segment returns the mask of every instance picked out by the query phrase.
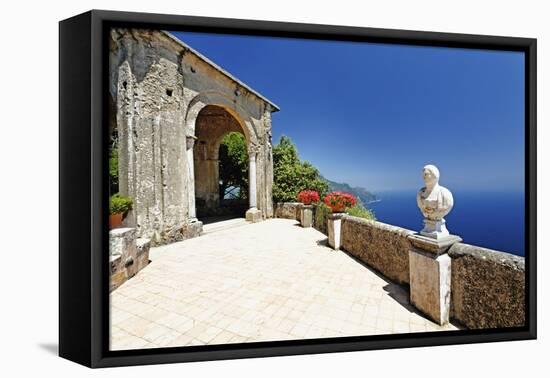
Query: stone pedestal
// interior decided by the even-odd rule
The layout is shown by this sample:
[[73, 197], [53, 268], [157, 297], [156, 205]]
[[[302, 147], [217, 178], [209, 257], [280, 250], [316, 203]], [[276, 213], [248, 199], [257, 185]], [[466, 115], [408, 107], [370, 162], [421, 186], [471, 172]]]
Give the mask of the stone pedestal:
[[328, 240], [329, 246], [336, 250], [339, 250], [341, 246], [341, 227], [342, 219], [345, 213], [331, 213], [328, 217]]
[[256, 208], [251, 208], [246, 212], [245, 216], [246, 220], [253, 223], [258, 222], [262, 220], [262, 215], [260, 210]]
[[195, 219], [183, 226], [182, 231], [183, 236], [187, 239], [197, 237], [202, 233], [203, 226], [202, 222]]
[[438, 324], [443, 325], [449, 323], [451, 285], [451, 259], [447, 254], [448, 249], [455, 243], [462, 241], [458, 236], [450, 235], [444, 238], [436, 239], [416, 234], [408, 237], [412, 245], [409, 251], [410, 297], [411, 303], [418, 309]]
[[150, 239], [141, 238], [136, 239], [136, 244], [137, 270], [138, 272], [149, 264], [149, 253], [151, 244]]
[[136, 238], [136, 232], [134, 228], [117, 228], [109, 232], [110, 274], [110, 292], [132, 277], [149, 263], [149, 258], [150, 240], [143, 238]]
[[442, 239], [450, 236], [449, 232], [446, 227], [445, 219], [437, 220], [424, 219], [423, 224], [424, 222], [424, 227], [421, 231], [420, 234], [428, 237], [434, 239]]
[[307, 228], [312, 227], [313, 223], [313, 206], [311, 205], [303, 205], [300, 210], [300, 222], [302, 227]]

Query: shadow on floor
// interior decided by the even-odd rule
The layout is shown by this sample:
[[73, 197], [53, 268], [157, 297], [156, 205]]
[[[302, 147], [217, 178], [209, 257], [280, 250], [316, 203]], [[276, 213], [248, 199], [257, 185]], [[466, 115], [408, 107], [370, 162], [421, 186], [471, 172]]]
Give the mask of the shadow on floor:
[[409, 301], [409, 290], [405, 287], [391, 282], [385, 281], [388, 282], [383, 288], [383, 289], [390, 297], [396, 301], [410, 312], [415, 313], [424, 317], [424, 315], [417, 310]]
[[373, 273], [386, 282], [386, 285], [382, 287], [386, 293], [393, 299], [403, 306], [409, 311], [417, 314], [425, 318], [425, 316], [420, 312], [410, 303], [409, 298], [409, 289], [408, 285], [403, 285], [397, 284], [391, 281], [386, 277], [378, 271], [371, 267], [361, 260], [355, 256], [344, 250], [341, 251], [352, 259]]
[[325, 239], [320, 239], [316, 241], [316, 244], [319, 246], [330, 248], [329, 244], [328, 243], [328, 238], [323, 238]]
[[[393, 299], [410, 312], [427, 319], [426, 315], [420, 311], [410, 303], [410, 292], [408, 284], [398, 284], [391, 281], [382, 274], [358, 258], [343, 249], [342, 252], [344, 253], [370, 271], [375, 274], [386, 282], [386, 286], [383, 286], [383, 290]], [[451, 319], [450, 323], [459, 329], [466, 329], [461, 324]]]
[[236, 219], [244, 218], [244, 214], [234, 214], [232, 215], [224, 215], [216, 216], [204, 217], [198, 219], [205, 225], [229, 220]]
[[49, 353], [57, 356], [59, 351], [58, 344], [56, 343], [42, 343], [38, 344], [38, 347]]

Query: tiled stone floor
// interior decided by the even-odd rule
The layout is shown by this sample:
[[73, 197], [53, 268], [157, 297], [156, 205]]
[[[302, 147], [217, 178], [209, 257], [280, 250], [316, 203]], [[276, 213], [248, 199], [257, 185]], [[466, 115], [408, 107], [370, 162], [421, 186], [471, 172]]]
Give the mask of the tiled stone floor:
[[280, 340], [431, 331], [457, 329], [453, 325], [439, 327], [415, 311], [408, 302], [408, 294], [405, 289], [387, 280], [341, 251], [334, 251], [326, 246], [326, 236], [313, 229], [303, 229], [294, 220], [274, 219], [223, 230], [185, 241], [152, 249], [150, 264], [111, 294], [111, 350]]

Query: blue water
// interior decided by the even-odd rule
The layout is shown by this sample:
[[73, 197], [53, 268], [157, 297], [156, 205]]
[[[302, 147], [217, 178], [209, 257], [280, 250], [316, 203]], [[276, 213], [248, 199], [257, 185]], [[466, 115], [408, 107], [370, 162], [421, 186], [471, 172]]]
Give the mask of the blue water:
[[[525, 255], [525, 198], [523, 193], [514, 192], [506, 193], [478, 192], [453, 192], [454, 206], [450, 214], [446, 217], [447, 227], [452, 234], [459, 235], [465, 243], [510, 253], [521, 256]], [[374, 211], [377, 220], [416, 231], [422, 228], [422, 216], [416, 204], [416, 190], [406, 192], [389, 192], [377, 193], [377, 197], [382, 201], [368, 204], [369, 208]]]

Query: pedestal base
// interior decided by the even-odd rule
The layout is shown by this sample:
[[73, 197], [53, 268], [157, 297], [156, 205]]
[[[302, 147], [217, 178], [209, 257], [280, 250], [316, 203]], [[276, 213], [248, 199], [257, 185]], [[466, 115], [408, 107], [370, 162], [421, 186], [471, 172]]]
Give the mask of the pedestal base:
[[417, 249], [410, 249], [409, 254], [410, 280], [410, 302], [417, 308], [438, 324], [443, 325], [449, 323], [451, 284], [451, 258], [446, 254], [436, 256]]
[[182, 233], [185, 239], [187, 239], [197, 237], [202, 233], [203, 225], [204, 224], [200, 221], [196, 220], [190, 222], [183, 226], [182, 231]]
[[342, 219], [345, 214], [343, 213], [333, 213], [328, 216], [327, 224], [328, 222], [328, 240], [329, 246], [335, 250], [339, 250], [341, 246], [341, 227]]
[[307, 228], [312, 227], [313, 223], [313, 206], [311, 205], [303, 205], [300, 211], [301, 216], [300, 217], [300, 222], [302, 227]]
[[421, 235], [435, 239], [440, 239], [450, 236], [449, 232], [446, 227], [445, 219], [437, 220], [424, 219], [424, 227], [420, 233]]
[[447, 252], [452, 245], [462, 241], [461, 237], [454, 235], [449, 235], [444, 237], [440, 237], [437, 239], [419, 234], [415, 234], [408, 236], [408, 238], [414, 248], [433, 254], [435, 258], [436, 257]]
[[415, 234], [408, 237], [412, 245], [409, 251], [410, 299], [411, 303], [417, 308], [437, 323], [443, 325], [449, 322], [451, 286], [451, 259], [446, 253], [452, 245], [463, 240], [455, 235], [448, 235], [437, 239], [430, 237]]
[[245, 217], [245, 219], [248, 221], [253, 223], [258, 222], [262, 220], [262, 216], [261, 211], [256, 208], [251, 208], [246, 212]]

